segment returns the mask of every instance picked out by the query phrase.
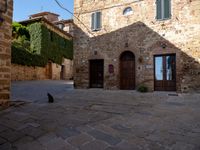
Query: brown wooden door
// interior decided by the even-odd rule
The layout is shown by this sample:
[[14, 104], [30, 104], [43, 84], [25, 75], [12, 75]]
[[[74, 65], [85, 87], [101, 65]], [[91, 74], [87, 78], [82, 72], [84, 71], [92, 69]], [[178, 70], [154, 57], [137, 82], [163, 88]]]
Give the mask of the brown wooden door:
[[176, 91], [176, 58], [174, 54], [169, 54], [171, 55], [166, 55], [154, 56], [154, 89], [157, 91]]
[[103, 88], [104, 72], [104, 61], [102, 60], [90, 60], [90, 88]]
[[52, 64], [53, 63], [49, 62], [48, 63], [46, 66], [46, 75], [47, 79], [52, 79]]
[[127, 51], [123, 53], [122, 54], [120, 58], [120, 89], [126, 90], [130, 90], [135, 89], [135, 61], [134, 54], [131, 52]]
[[63, 80], [64, 80], [65, 71], [65, 67], [66, 66], [62, 65], [61, 66], [60, 79]]

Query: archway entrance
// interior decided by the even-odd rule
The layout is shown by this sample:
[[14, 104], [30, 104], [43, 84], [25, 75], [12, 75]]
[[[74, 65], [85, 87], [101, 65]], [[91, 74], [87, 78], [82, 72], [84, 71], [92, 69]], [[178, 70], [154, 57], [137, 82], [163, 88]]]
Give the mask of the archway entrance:
[[129, 51], [126, 51], [122, 53], [120, 57], [120, 89], [125, 90], [131, 90], [135, 89], [135, 57], [133, 53]]

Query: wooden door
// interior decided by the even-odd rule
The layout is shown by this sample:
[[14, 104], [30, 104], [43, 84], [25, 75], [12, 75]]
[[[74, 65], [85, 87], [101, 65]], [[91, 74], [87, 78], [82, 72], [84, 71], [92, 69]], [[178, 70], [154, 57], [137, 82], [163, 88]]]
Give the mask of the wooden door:
[[48, 62], [48, 64], [46, 66], [46, 75], [47, 79], [52, 79], [52, 62]]
[[154, 89], [157, 91], [176, 91], [176, 58], [174, 54], [169, 54], [171, 55], [164, 55], [154, 56]]
[[123, 53], [122, 54], [120, 58], [120, 89], [126, 90], [130, 90], [135, 89], [135, 61], [134, 54], [131, 52], [127, 51]]
[[103, 82], [104, 78], [104, 61], [102, 60], [90, 60], [90, 88], [103, 88], [104, 80]]
[[61, 66], [60, 79], [63, 80], [64, 80], [65, 72], [65, 67], [66, 66], [62, 65]]

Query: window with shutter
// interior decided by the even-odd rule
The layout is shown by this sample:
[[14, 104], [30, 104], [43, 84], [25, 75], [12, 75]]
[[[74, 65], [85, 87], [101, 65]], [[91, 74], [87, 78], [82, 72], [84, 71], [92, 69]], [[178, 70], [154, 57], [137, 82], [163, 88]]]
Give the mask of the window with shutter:
[[156, 19], [161, 20], [169, 19], [171, 16], [171, 0], [157, 0], [156, 3]]
[[93, 31], [95, 27], [94, 23], [95, 25], [95, 13], [92, 13], [92, 17], [90, 18], [92, 18], [91, 23], [91, 28]]
[[91, 29], [94, 31], [99, 31], [101, 28], [102, 21], [101, 17], [102, 19], [101, 15], [102, 17], [101, 12], [96, 12], [91, 14], [93, 15], [90, 17], [92, 17], [91, 24]]
[[156, 10], [157, 14], [156, 19], [162, 19], [161, 6], [161, 0], [157, 0], [156, 5], [157, 9]]
[[165, 20], [166, 19], [167, 19], [171, 17], [171, 15], [170, 8], [171, 10], [170, 5], [170, 0], [165, 0], [163, 1], [164, 5], [164, 13], [163, 11], [164, 15], [163, 14]]

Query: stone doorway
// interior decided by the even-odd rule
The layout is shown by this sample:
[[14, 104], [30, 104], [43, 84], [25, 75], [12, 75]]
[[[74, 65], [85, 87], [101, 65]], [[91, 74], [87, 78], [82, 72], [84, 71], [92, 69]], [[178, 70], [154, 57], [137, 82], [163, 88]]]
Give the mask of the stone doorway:
[[122, 53], [120, 57], [120, 89], [125, 90], [131, 90], [135, 89], [135, 57], [133, 53], [129, 51], [126, 51]]
[[89, 67], [90, 71], [90, 88], [103, 88], [104, 80], [104, 60], [102, 59], [98, 59], [96, 60], [91, 60], [89, 61], [90, 67], [89, 65], [90, 69]]

